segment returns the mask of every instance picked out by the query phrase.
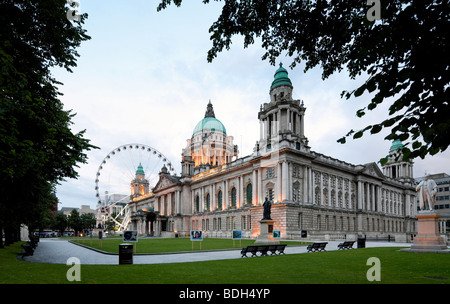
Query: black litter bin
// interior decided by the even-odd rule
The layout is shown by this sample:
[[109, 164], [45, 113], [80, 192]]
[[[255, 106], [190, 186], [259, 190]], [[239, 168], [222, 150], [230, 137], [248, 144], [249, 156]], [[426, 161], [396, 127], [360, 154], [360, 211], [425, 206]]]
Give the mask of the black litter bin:
[[133, 246], [132, 244], [124, 243], [119, 245], [119, 264], [133, 264]]
[[357, 242], [357, 248], [365, 248], [366, 238], [362, 238], [358, 237]]

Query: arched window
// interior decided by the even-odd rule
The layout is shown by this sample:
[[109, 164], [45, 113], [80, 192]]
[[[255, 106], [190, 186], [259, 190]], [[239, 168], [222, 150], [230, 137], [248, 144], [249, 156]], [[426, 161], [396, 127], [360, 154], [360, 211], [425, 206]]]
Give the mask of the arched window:
[[220, 189], [217, 194], [217, 209], [221, 210], [222, 208], [222, 192]]
[[234, 186], [231, 190], [231, 205], [232, 207], [236, 207], [236, 189]]
[[209, 193], [206, 194], [206, 198], [205, 207], [206, 211], [210, 211], [210, 197]]
[[198, 195], [195, 197], [195, 201], [194, 212], [199, 212], [200, 206], [199, 196]]
[[248, 204], [252, 204], [252, 185], [253, 184], [249, 183], [246, 188], [246, 203]]

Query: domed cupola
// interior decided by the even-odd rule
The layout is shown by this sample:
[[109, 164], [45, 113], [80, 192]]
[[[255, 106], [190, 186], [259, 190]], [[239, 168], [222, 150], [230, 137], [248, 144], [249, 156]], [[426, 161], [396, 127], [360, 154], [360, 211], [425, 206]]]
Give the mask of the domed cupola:
[[147, 179], [145, 177], [145, 173], [141, 163], [140, 162], [135, 173], [135, 177], [131, 182], [131, 196], [134, 197], [140, 196], [148, 193], [149, 191], [149, 183]]
[[141, 163], [140, 163], [137, 168], [136, 173], [136, 175], [144, 175], [145, 177], [145, 173], [144, 171]]
[[197, 135], [196, 134], [204, 132], [204, 131], [209, 132], [218, 132], [223, 134], [226, 135], [226, 129], [222, 122], [216, 118], [214, 112], [213, 107], [210, 101], [209, 101], [206, 112], [204, 117], [195, 127], [193, 132], [193, 136]]
[[271, 85], [269, 95], [270, 93], [271, 103], [277, 103], [283, 100], [288, 100], [292, 99], [293, 86], [288, 74], [287, 70], [283, 66], [281, 62], [279, 67], [276, 71], [274, 75], [274, 79]]
[[304, 134], [304, 114], [306, 109], [304, 106], [303, 101], [292, 98], [293, 86], [291, 80], [289, 79], [287, 70], [283, 66], [281, 62], [279, 67], [276, 71], [270, 87], [270, 102], [262, 104], [259, 111], [258, 116], [260, 123], [260, 139], [255, 147], [254, 151], [256, 155], [260, 155], [288, 147], [289, 148], [307, 152], [309, 150], [308, 141]]
[[233, 144], [233, 136], [227, 136], [226, 127], [215, 116], [212, 103], [209, 101], [204, 118], [196, 124], [191, 138], [187, 140], [187, 145], [182, 154], [183, 158], [182, 164], [184, 164], [182, 170], [182, 176], [190, 175], [194, 173], [189, 167], [193, 164], [193, 168], [200, 168], [202, 170], [213, 167], [223, 165], [232, 161], [232, 157], [237, 156], [238, 151], [237, 146]]
[[289, 79], [287, 70], [284, 68], [283, 67], [281, 62], [280, 65], [280, 66], [276, 71], [274, 75], [274, 79], [271, 86], [271, 90], [278, 86], [285, 85], [290, 86], [291, 88], [293, 87], [292, 84], [291, 80]]
[[404, 146], [400, 140], [399, 139], [395, 139], [397, 140], [394, 140], [391, 146], [389, 151], [393, 151], [402, 149]]
[[403, 143], [399, 139], [393, 140], [393, 142], [389, 150], [386, 163], [382, 165], [383, 173], [387, 177], [405, 182], [414, 183], [413, 174], [413, 161], [404, 161], [402, 152], [401, 152], [404, 147]]

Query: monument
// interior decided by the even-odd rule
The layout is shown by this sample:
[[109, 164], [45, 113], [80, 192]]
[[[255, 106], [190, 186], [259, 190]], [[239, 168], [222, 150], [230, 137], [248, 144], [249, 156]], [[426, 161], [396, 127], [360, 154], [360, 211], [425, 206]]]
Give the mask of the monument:
[[255, 242], [255, 244], [279, 244], [279, 241], [274, 239], [273, 236], [273, 229], [274, 223], [275, 221], [271, 219], [271, 203], [266, 196], [263, 206], [263, 217], [260, 221], [260, 234], [257, 238]]
[[418, 233], [409, 251], [418, 252], [438, 252], [443, 250], [447, 250], [447, 246], [445, 244], [443, 239], [439, 234], [438, 218], [440, 217], [434, 209], [435, 199], [436, 201], [437, 186], [434, 180], [426, 178], [417, 185], [416, 190], [418, 193], [420, 210], [416, 217], [418, 220]]

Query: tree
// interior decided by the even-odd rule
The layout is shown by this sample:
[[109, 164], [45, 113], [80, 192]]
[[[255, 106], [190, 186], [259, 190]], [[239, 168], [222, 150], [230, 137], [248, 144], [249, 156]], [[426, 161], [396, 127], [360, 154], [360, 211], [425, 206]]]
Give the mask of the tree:
[[[64, 110], [56, 85], [62, 84], [52, 77], [50, 68], [61, 67], [70, 72], [76, 66], [77, 48], [81, 42], [90, 39], [82, 25], [88, 14], [82, 14], [80, 20], [73, 23], [68, 20], [66, 15], [68, 8], [65, 0], [0, 0], [0, 60], [0, 183], [0, 231], [12, 229], [23, 223], [27, 225], [38, 222], [43, 217], [42, 212], [53, 198], [56, 184], [66, 178], [78, 178], [75, 168], [80, 163], [87, 163], [87, 155], [83, 152], [95, 148], [84, 136], [85, 130], [74, 134], [71, 128], [73, 114], [71, 110]], [[10, 243], [7, 236], [6, 244]]]
[[74, 230], [75, 234], [83, 230], [83, 223], [79, 213], [76, 209], [73, 209], [70, 214], [68, 218], [68, 227], [72, 228]]
[[91, 230], [95, 228], [96, 220], [95, 215], [91, 213], [85, 213], [81, 215], [82, 229], [84, 231]]
[[67, 216], [63, 213], [62, 212], [58, 212], [55, 216], [53, 221], [52, 228], [54, 230], [56, 230], [60, 232], [61, 236], [63, 236], [65, 230], [67, 229], [68, 225], [68, 220]]
[[[272, 65], [280, 55], [285, 54], [292, 58], [291, 69], [304, 60], [305, 72], [317, 66], [323, 69], [321, 78], [325, 79], [337, 71], [341, 72], [345, 68], [352, 79], [361, 75], [367, 78], [362, 85], [351, 91], [343, 91], [341, 97], [350, 98], [372, 93], [370, 103], [356, 112], [357, 117], [363, 117], [367, 110], [372, 110], [385, 101], [390, 103], [387, 119], [358, 131], [351, 130], [337, 142], [344, 143], [349, 135], [354, 139], [362, 137], [365, 132], [378, 133], [384, 128], [390, 128], [390, 133], [385, 139], [406, 141], [402, 153], [405, 160], [432, 155], [446, 150], [450, 143], [450, 106], [449, 102], [450, 58], [450, 41], [448, 35], [450, 28], [450, 7], [447, 0], [399, 0], [385, 1], [377, 0], [363, 1], [359, 0], [337, 1], [315, 0], [270, 0], [264, 1], [238, 0], [226, 0], [221, 14], [210, 28], [212, 47], [206, 56], [209, 63], [224, 49], [230, 49], [233, 35], [243, 35], [245, 47], [254, 43], [256, 38], [260, 38], [263, 47], [266, 51], [262, 59], [268, 59]], [[182, 0], [162, 0], [156, 10], [162, 10], [172, 3], [180, 7]], [[379, 14], [380, 20], [373, 20]]]
[[115, 222], [111, 220], [107, 220], [105, 223], [105, 230], [111, 232], [115, 233], [115, 226], [116, 226]]

